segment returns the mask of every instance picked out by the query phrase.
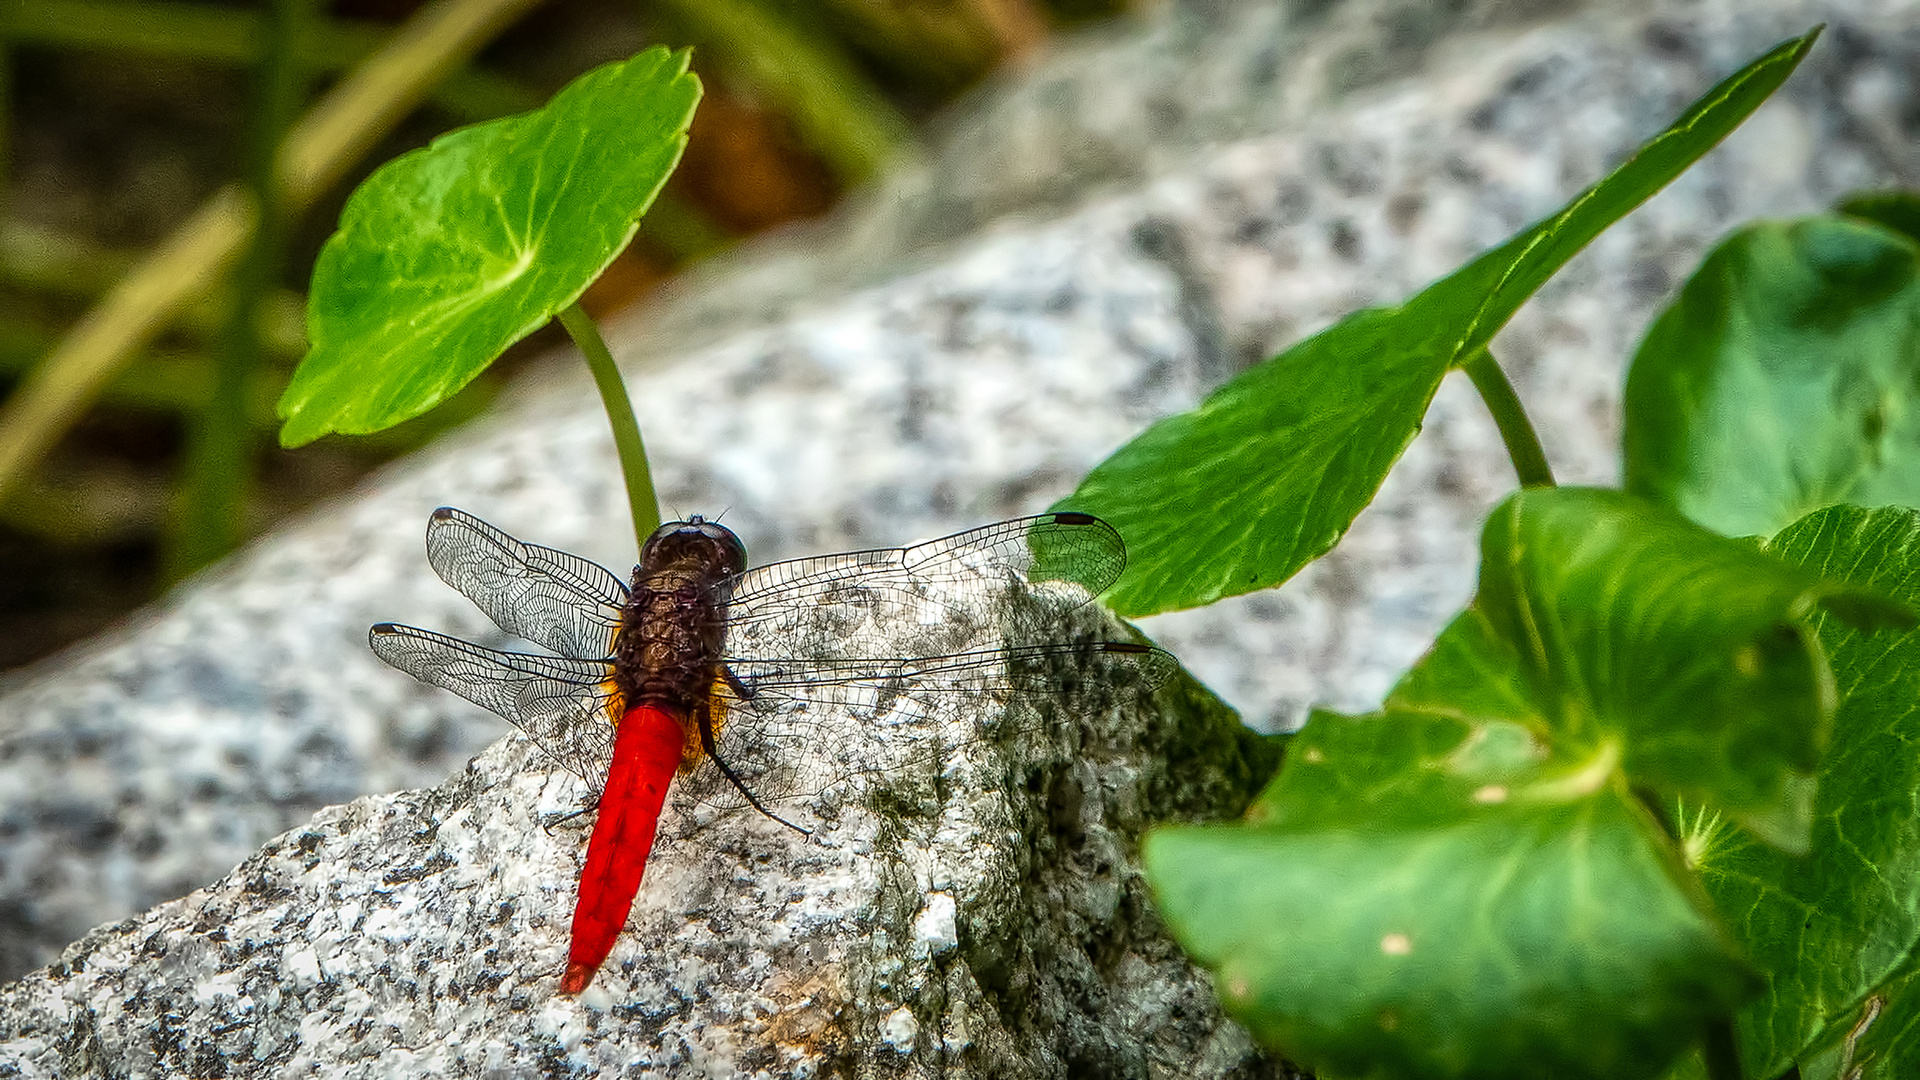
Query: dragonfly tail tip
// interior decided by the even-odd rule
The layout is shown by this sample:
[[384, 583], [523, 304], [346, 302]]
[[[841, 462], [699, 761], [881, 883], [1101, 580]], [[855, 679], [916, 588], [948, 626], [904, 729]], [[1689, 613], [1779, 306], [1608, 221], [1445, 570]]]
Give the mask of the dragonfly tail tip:
[[581, 993], [589, 985], [597, 971], [596, 967], [581, 963], [574, 963], [569, 965], [560, 982], [559, 992], [564, 995], [571, 996]]

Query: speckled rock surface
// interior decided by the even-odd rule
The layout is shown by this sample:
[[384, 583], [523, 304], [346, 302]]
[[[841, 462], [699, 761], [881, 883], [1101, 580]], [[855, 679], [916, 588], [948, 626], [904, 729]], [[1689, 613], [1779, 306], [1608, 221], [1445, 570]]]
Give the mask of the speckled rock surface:
[[[726, 514], [759, 560], [922, 537], [1045, 506], [1150, 419], [1189, 405], [1236, 369], [1364, 304], [1394, 302], [1567, 199], [1741, 62], [1818, 21], [1831, 28], [1793, 81], [1722, 148], [1577, 258], [1495, 341], [1564, 481], [1613, 482], [1621, 374], [1639, 333], [1716, 237], [1752, 216], [1812, 213], [1857, 187], [1920, 184], [1920, 3], [1885, 0], [1449, 6], [1446, 19], [1386, 1], [1290, 5], [1188, 1], [1041, 65], [952, 123], [947, 147], [840, 224], [738, 255], [616, 331], [668, 511]], [[123, 629], [0, 687], [0, 976], [23, 974], [88, 931], [209, 883], [318, 808], [368, 793], [434, 785], [503, 730], [483, 713], [380, 667], [363, 644], [366, 624], [391, 618], [487, 639], [481, 617], [427, 571], [418, 537], [432, 506], [458, 504], [522, 536], [621, 566], [631, 555], [609, 438], [583, 373], [558, 363], [496, 415], [263, 541]], [[1513, 483], [1494, 428], [1464, 383], [1448, 382], [1404, 461], [1340, 548], [1281, 590], [1144, 624], [1258, 726], [1287, 726], [1312, 702], [1366, 708], [1471, 594], [1478, 521]]]
[[[1214, 816], [1245, 805], [1256, 786], [1245, 728], [1195, 688], [1079, 712], [1072, 720], [971, 746], [936, 772], [893, 769], [839, 792], [804, 840], [765, 818], [671, 808], [627, 932], [589, 989], [576, 999], [556, 995], [585, 825], [554, 820], [579, 802], [585, 786], [519, 739], [500, 742], [439, 788], [358, 799], [277, 837], [214, 885], [87, 935], [54, 965], [0, 991], [0, 1072], [27, 1077], [755, 1076], [992, 1077], [1062, 1076], [1224, 1078], [1290, 1075], [1221, 1015], [1205, 978], [1184, 961], [1154, 919], [1130, 841], [1148, 820]], [[966, 705], [956, 701], [940, 722], [970, 726]]]

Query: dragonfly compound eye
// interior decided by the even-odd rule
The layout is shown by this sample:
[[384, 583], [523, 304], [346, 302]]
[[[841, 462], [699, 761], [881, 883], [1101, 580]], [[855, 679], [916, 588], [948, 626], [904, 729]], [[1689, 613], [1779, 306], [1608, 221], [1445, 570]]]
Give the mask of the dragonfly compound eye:
[[740, 573], [746, 569], [746, 552], [743, 542], [729, 529], [714, 523], [706, 523], [701, 526], [703, 534], [714, 540], [723, 555], [723, 563], [731, 573]]
[[694, 522], [674, 521], [662, 524], [648, 537], [642, 548], [641, 562], [646, 562], [649, 556], [653, 552], [662, 544], [679, 532], [689, 527]]
[[693, 551], [707, 550], [717, 554], [717, 564], [728, 574], [738, 574], [746, 568], [746, 554], [744, 545], [730, 529], [694, 514], [685, 521], [665, 523], [649, 537], [642, 550], [642, 564], [651, 564]]

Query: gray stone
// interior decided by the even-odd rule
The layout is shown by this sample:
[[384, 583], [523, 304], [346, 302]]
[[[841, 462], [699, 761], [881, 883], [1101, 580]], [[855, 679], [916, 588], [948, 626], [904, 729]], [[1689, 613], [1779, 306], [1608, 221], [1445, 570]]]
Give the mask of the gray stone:
[[[626, 934], [583, 996], [557, 996], [585, 825], [554, 822], [587, 792], [522, 739], [502, 740], [436, 789], [365, 798], [326, 810], [269, 842], [214, 885], [86, 935], [49, 968], [0, 989], [0, 1059], [10, 1076], [495, 1076], [544, 1075], [1253, 1077], [1289, 1075], [1221, 1017], [1208, 985], [1160, 929], [1138, 867], [1134, 839], [1151, 820], [1215, 817], [1247, 803], [1260, 776], [1258, 741], [1196, 685], [1164, 689], [1156, 702], [1083, 703], [1068, 722], [1028, 724], [1003, 716], [1007, 732], [938, 761], [881, 764], [859, 746], [840, 747], [861, 778], [814, 801], [813, 831], [803, 839], [762, 816], [717, 813], [694, 802], [670, 808]], [[953, 701], [937, 720], [969, 735], [970, 705]]]
[[[1920, 183], [1920, 5], [1896, 0], [1422, 5], [1386, 1], [1283, 5], [1193, 1], [1158, 7], [1141, 27], [1103, 33], [984, 93], [919, 164], [836, 223], [737, 253], [615, 331], [669, 512], [725, 514], [760, 560], [923, 537], [1046, 506], [1148, 421], [1192, 404], [1233, 371], [1365, 304], [1396, 302], [1594, 181], [1719, 78], [1773, 44], [1824, 20], [1829, 31], [1794, 79], [1723, 147], [1578, 257], [1494, 342], [1566, 482], [1615, 481], [1620, 382], [1637, 335], [1717, 236], [1750, 217], [1816, 212], [1850, 189]], [[572, 361], [555, 361], [487, 419], [264, 540], [112, 634], [9, 681], [0, 693], [0, 975], [21, 975], [83, 934], [209, 883], [325, 804], [439, 781], [503, 730], [491, 717], [380, 667], [364, 647], [367, 624], [393, 618], [496, 643], [480, 615], [426, 571], [419, 532], [434, 505], [458, 504], [522, 536], [622, 567], [633, 555], [610, 440], [585, 377]], [[1495, 429], [1464, 382], [1448, 381], [1410, 451], [1339, 549], [1280, 590], [1142, 624], [1259, 727], [1290, 727], [1311, 703], [1367, 708], [1471, 594], [1478, 521], [1513, 484]], [[12, 1032], [53, 1030], [76, 1061], [109, 1045], [107, 1028], [50, 1004], [57, 968], [13, 989]], [[566, 890], [568, 849], [524, 854], [525, 889]], [[448, 789], [359, 804], [371, 820], [400, 805], [458, 809]], [[245, 887], [232, 879], [143, 917], [162, 920]], [[191, 951], [169, 952], [184, 987], [221, 969]], [[108, 928], [82, 947], [111, 958], [130, 932]], [[689, 905], [665, 870], [647, 903]], [[399, 867], [399, 854], [358, 850], [340, 864]], [[513, 970], [544, 978], [552, 948]]]

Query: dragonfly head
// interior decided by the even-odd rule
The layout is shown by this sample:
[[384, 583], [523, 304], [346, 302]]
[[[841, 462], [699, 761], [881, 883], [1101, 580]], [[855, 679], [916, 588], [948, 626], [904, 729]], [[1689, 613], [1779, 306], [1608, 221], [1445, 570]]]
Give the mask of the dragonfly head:
[[642, 567], [658, 566], [670, 562], [692, 559], [720, 566], [729, 575], [741, 573], [746, 567], [745, 546], [731, 530], [715, 522], [708, 522], [697, 514], [683, 521], [665, 523], [653, 532], [641, 550]]

